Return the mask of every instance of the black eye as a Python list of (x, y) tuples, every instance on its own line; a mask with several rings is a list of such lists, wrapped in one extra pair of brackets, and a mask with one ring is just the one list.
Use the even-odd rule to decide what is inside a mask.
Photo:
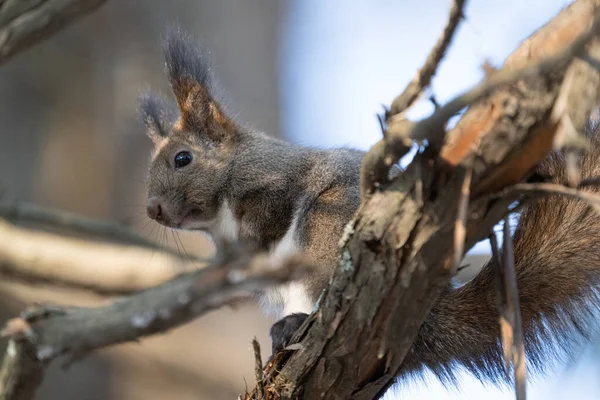
[(190, 152), (186, 151), (182, 151), (178, 153), (177, 153), (174, 158), (175, 168), (181, 168), (191, 163), (192, 159), (192, 155)]

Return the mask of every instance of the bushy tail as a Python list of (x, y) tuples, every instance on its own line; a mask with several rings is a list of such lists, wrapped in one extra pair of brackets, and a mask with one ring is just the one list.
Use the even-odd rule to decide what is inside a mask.
[[(521, 213), (514, 237), (515, 260), (528, 370), (541, 372), (547, 364), (572, 354), (594, 330), (593, 321), (600, 307), (598, 292), (600, 285), (600, 216), (583, 201), (556, 195), (541, 198), (527, 206)], [(440, 299), (423, 326), (403, 365), (403, 374), (412, 374), (428, 366), (442, 381), (453, 381), (456, 367), (462, 366), (481, 379), (497, 381), (506, 376), (499, 336), (499, 325), (496, 298), (494, 267), (489, 262), (470, 282), (457, 289), (449, 289)], [(582, 159), (581, 170), (583, 179), (600, 176), (600, 127), (588, 131), (593, 146)], [(538, 168), (542, 176), (550, 176), (553, 183), (566, 183), (565, 161), (562, 154), (553, 154)], [(592, 186), (584, 190), (598, 191)]]

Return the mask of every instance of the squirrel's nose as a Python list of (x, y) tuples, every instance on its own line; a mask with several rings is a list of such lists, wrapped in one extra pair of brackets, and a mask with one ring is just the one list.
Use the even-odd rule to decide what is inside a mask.
[(149, 200), (147, 207), (147, 213), (148, 217), (154, 220), (158, 221), (162, 221), (164, 217), (164, 215), (161, 204), (160, 203), (157, 199), (154, 198)]

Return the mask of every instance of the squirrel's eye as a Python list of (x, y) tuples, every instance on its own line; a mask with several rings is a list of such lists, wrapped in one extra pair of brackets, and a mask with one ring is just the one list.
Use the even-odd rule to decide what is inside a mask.
[(174, 164), (175, 162), (175, 168), (180, 168), (185, 166), (191, 163), (192, 159), (192, 155), (190, 152), (186, 151), (181, 151), (175, 155)]

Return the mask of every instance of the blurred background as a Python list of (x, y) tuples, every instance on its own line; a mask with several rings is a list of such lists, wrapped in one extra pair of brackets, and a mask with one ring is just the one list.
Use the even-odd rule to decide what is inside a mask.
[[(98, 218), (128, 223), (149, 239), (173, 245), (172, 237), (145, 218), (144, 178), (151, 146), (135, 116), (137, 95), (148, 85), (169, 93), (160, 52), (160, 35), (174, 22), (198, 37), (212, 50), (213, 65), (222, 88), (239, 119), (269, 133), (299, 143), (329, 147), (347, 145), (367, 149), (381, 136), (375, 115), (403, 89), (422, 62), (445, 24), (450, 0), (422, 0), (418, 2), (387, 0), (320, 1), (316, 0), (231, 0), (209, 1), (110, 0), (96, 12), (0, 66), (0, 191), (4, 201), (29, 201)], [(256, 335), (266, 357), (270, 344), (267, 333), (272, 321), (261, 315), (252, 303), (240, 307), (216, 311), (165, 335), (101, 351), (65, 371), (55, 362), (38, 393), (38, 400), (73, 399), (232, 399), (253, 382), (253, 358), (250, 341)], [(485, 59), (499, 65), (511, 49), (570, 2), (557, 0), (488, 0), (469, 2), (465, 19), (431, 89), (441, 103), (480, 80)], [(570, 365), (530, 383), (530, 399), (597, 399), (600, 395), (600, 357), (593, 345)], [(100, 297), (72, 290), (30, 285), (3, 278), (0, 282), (0, 325), (34, 300), (86, 305), (97, 303)], [(389, 392), (387, 399), (513, 399), (511, 389), (486, 387), (465, 373), (459, 389), (445, 389), (431, 376)], [(181, 234), (187, 252), (203, 255), (212, 253), (211, 243), (200, 234)], [(470, 253), (466, 275), (474, 273), (490, 252), (483, 243)], [(432, 111), (431, 104), (422, 101), (409, 115), (416, 118)]]

